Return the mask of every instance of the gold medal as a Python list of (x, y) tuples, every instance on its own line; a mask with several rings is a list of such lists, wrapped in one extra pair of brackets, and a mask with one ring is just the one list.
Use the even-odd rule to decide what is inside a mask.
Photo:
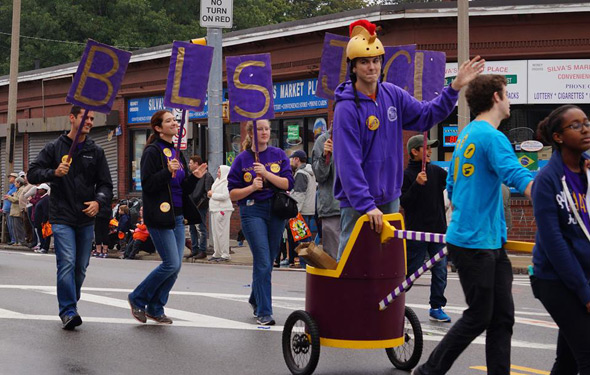
[(164, 148), (163, 151), (164, 155), (168, 157), (171, 157), (172, 155), (172, 153), (170, 149), (168, 148)]
[(250, 172), (246, 172), (244, 175), (244, 181), (248, 183), (252, 181), (252, 174)]
[(280, 167), (279, 164), (275, 163), (273, 163), (270, 168), (270, 169), (273, 173), (277, 173), (280, 171)]
[(378, 128), (380, 124), (379, 119), (375, 116), (372, 115), (368, 117), (366, 121), (366, 126), (372, 131), (376, 130)]
[(160, 206), (160, 210), (165, 213), (169, 212), (171, 208), (170, 204), (167, 202), (162, 202)]

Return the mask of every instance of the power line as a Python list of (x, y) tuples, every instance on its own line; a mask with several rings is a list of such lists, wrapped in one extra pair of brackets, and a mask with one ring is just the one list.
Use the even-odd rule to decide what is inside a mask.
[[(78, 45), (82, 45), (83, 47), (87, 43), (69, 41), (61, 40), (51, 39), (36, 37), (25, 36), (21, 35), (20, 37), (23, 38), (43, 41), (61, 43)], [(146, 47), (141, 47), (119, 46), (114, 46), (112, 47), (123, 49), (142, 49)], [(13, 35), (11, 33), (1, 32), (0, 33), (0, 34), (9, 36)]]

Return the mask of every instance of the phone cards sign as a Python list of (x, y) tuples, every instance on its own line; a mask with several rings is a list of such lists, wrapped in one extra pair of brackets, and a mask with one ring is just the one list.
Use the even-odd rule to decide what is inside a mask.
[(528, 102), (531, 104), (551, 104), (590, 103), (590, 60), (581, 60), (532, 60), (528, 61), (529, 87), (528, 94)]
[(200, 26), (203, 27), (228, 28), (232, 28), (233, 24), (233, 0), (201, 0), (200, 13)]

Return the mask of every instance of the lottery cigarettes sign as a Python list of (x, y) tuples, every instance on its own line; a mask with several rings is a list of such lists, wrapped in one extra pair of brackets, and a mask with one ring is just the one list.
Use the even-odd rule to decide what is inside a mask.
[[(526, 59), (521, 61), (486, 61), (483, 74), (497, 74), (505, 76), (508, 82), (507, 89), (507, 93), (510, 100), (511, 104), (527, 104), (527, 63)], [(458, 63), (447, 63), (445, 71), (445, 86), (451, 83), (454, 78), (456, 77), (458, 69)]]
[(570, 103), (577, 103), (579, 104), (590, 103), (590, 60), (528, 60), (529, 87), (528, 96), (528, 103), (535, 104), (549, 103), (553, 104)]

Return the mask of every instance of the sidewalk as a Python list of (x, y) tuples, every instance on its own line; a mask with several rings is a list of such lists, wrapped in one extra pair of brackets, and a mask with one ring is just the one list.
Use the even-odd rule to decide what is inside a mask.
[[(228, 262), (210, 262), (206, 259), (201, 260), (187, 259), (182, 260), (185, 262), (206, 264), (227, 265), (252, 265), (252, 256), (246, 241), (243, 246), (239, 247), (237, 241), (230, 239), (230, 247), (234, 254), (231, 254), (231, 260)], [(532, 254), (522, 253), (509, 253), (509, 257), (511, 261), (514, 274), (528, 274), (527, 266), (532, 265)], [(9, 250), (14, 251), (33, 252), (25, 246), (14, 246), (1, 243), (0, 250)], [(152, 254), (140, 253), (135, 260), (152, 260), (159, 261), (161, 257), (156, 253)], [(113, 249), (109, 254), (109, 258), (119, 258), (119, 253)], [(281, 268), (276, 268), (273, 270), (303, 271), (303, 269)], [(190, 250), (186, 247), (184, 255), (190, 255)], [(208, 253), (208, 258), (212, 255)]]

